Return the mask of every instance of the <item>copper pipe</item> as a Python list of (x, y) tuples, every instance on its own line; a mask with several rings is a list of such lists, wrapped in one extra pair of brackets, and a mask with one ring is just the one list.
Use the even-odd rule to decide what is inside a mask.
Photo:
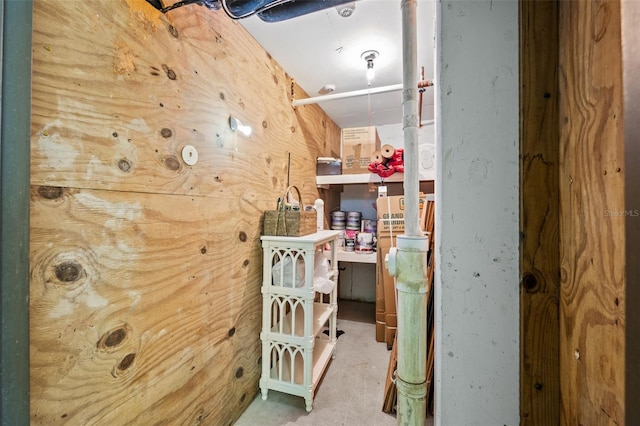
[[(424, 89), (419, 87), (419, 85), (418, 84), (419, 90), (419, 98), (418, 105), (419, 109), (418, 116), (419, 117), (418, 122), (418, 127), (421, 128), (422, 126), (422, 111), (423, 93)], [(424, 78), (424, 67), (421, 67), (421, 82)]]

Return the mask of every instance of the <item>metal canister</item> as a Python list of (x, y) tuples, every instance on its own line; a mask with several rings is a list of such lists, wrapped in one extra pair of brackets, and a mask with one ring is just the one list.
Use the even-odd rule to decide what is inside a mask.
[(377, 222), (374, 220), (367, 219), (363, 219), (362, 222), (362, 231), (366, 233), (370, 233), (374, 235), (376, 235), (377, 226)]
[(361, 225), (361, 212), (348, 212), (346, 218), (346, 229), (360, 231)]
[(332, 219), (331, 224), (331, 229), (336, 230), (344, 230), (346, 226), (345, 217), (345, 212), (341, 211), (334, 211), (331, 215)]

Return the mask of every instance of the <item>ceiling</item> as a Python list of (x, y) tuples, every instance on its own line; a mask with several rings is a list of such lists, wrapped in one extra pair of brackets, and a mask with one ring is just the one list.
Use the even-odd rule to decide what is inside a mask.
[[(331, 94), (402, 84), (402, 14), (400, 0), (357, 0), (351, 17), (342, 17), (335, 6), (333, 7), (279, 22), (265, 22), (255, 15), (238, 21), (311, 97), (321, 96), (318, 91), (325, 85), (334, 85), (335, 89)], [(341, 128), (402, 123), (402, 91), (382, 93), (324, 101), (317, 103)], [(434, 78), (434, 5), (433, 0), (417, 0), (417, 39), (418, 68), (424, 67), (424, 78), (430, 80)], [(427, 87), (423, 93), (422, 121), (433, 120), (433, 87)], [(369, 87), (366, 77), (367, 61), (360, 56), (367, 50), (376, 50), (380, 54), (374, 61), (375, 78)]]

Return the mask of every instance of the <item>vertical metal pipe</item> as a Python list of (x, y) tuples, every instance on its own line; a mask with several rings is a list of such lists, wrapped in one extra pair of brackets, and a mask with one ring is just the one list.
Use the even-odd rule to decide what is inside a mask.
[(32, 16), (33, 2), (26, 1), (4, 1), (0, 3), (2, 50), (1, 65), (0, 160), (0, 173), (1, 177), (0, 192), (1, 205), (0, 250), (0, 298), (1, 306), (0, 313), (1, 333), (0, 348), (1, 354), (0, 361), (1, 425), (6, 426), (29, 425), (29, 318), (28, 314), (29, 280), (29, 192), (30, 154), (30, 114)]
[(427, 237), (411, 237), (404, 234), (397, 237), (397, 251), (395, 256), (390, 252), (390, 261), (396, 264), (390, 268), (390, 274), (396, 276), (397, 298), (397, 312), (398, 324), (396, 336), (397, 358), (396, 386), (398, 393), (398, 404), (397, 409), (399, 425), (421, 426), (425, 424), (426, 418), (426, 396), (427, 392), (426, 373), (427, 345), (427, 280), (426, 273), (427, 263), (428, 241)]
[(640, 256), (640, 169), (637, 164), (640, 156), (640, 82), (636, 76), (640, 65), (640, 3), (635, 1), (623, 0), (621, 4), (622, 32), (622, 50), (624, 113), (625, 175), (625, 233), (626, 249), (625, 318), (626, 322), (625, 345), (625, 425), (640, 424), (640, 406), (638, 402), (640, 383), (640, 372), (637, 361), (640, 357), (640, 342), (637, 337), (637, 331), (640, 327), (640, 266), (637, 261)]
[(401, 0), (402, 18), (403, 66), (403, 120), (404, 142), (404, 170), (405, 218), (405, 235), (412, 236), (421, 236), (419, 221), (418, 197), (419, 189), (419, 166), (418, 133), (419, 129), (418, 106), (418, 92), (417, 83), (418, 79), (416, 13), (416, 0)]
[(396, 386), (398, 393), (398, 425), (424, 425), (426, 420), (426, 401), (427, 385), (426, 380), (427, 294), (427, 261), (428, 239), (422, 235), (419, 219), (418, 137), (419, 118), (417, 101), (418, 97), (417, 80), (418, 76), (417, 55), (416, 0), (401, 0), (403, 37), (403, 108), (404, 152), (405, 234), (397, 237), (397, 251), (389, 254), (387, 266), (392, 276), (396, 276), (398, 324), (396, 338), (398, 358), (397, 363)]

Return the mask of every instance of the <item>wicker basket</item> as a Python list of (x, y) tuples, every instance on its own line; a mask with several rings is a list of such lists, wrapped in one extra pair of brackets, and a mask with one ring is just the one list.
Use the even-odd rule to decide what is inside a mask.
[(264, 216), (263, 235), (272, 236), (301, 236), (311, 234), (317, 232), (317, 213), (315, 210), (311, 211), (297, 210), (286, 210), (284, 207), (284, 201), (289, 193), (292, 189), (296, 191), (302, 207), (303, 206), (299, 189), (295, 186), (289, 186), (282, 197), (282, 203), (279, 203), (279, 210), (265, 211)]

